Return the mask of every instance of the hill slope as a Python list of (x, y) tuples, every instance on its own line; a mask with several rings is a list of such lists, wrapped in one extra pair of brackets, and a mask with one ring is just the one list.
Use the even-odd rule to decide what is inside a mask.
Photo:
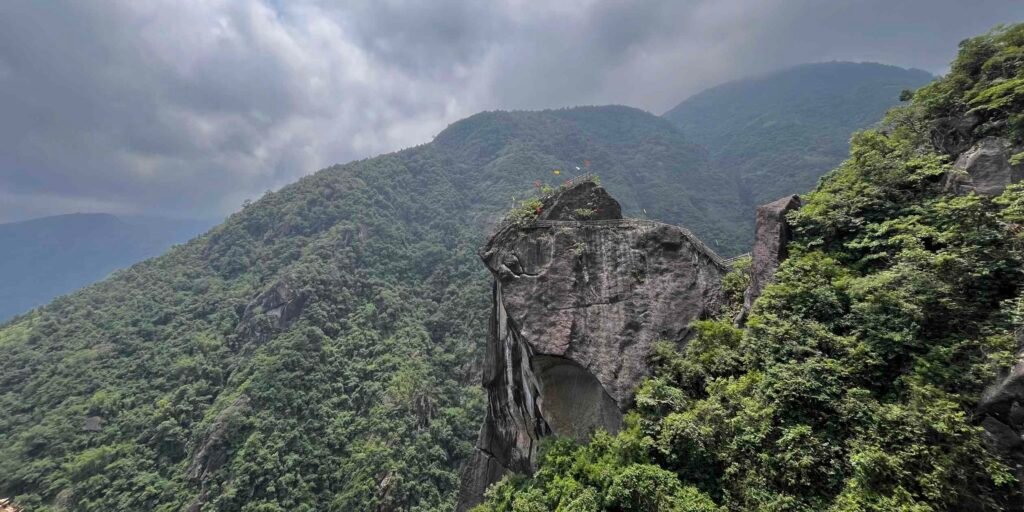
[(934, 78), (927, 72), (871, 63), (830, 62), (803, 65), (755, 78), (733, 82), (711, 88), (687, 99), (663, 115), (681, 129), (688, 140), (702, 145), (708, 150), (712, 171), (730, 184), (731, 192), (744, 216), (736, 221), (749, 228), (754, 208), (777, 198), (811, 189), (822, 175), (847, 157), (851, 133), (877, 123), (888, 109), (896, 105), (903, 89), (916, 89)]
[(428, 145), (323, 170), (257, 201), (205, 235), (0, 327), (0, 345), (8, 369), (0, 377), (0, 462), (0, 493), (38, 510), (176, 510), (190, 506), (210, 510), (433, 510), (453, 507), (459, 468), (470, 451), (483, 406), (472, 355), (486, 330), (487, 277), (474, 252), (501, 213), (532, 192), (529, 183), (555, 183), (578, 171), (598, 174), (629, 215), (639, 215), (687, 226), (724, 255), (742, 251), (749, 236), (740, 224), (734, 188), (706, 164), (706, 156), (665, 119), (625, 107), (592, 107), (539, 112), (486, 112), (453, 124)]
[(530, 183), (585, 163), (625, 197), (627, 206), (711, 232), (722, 227), (703, 211), (709, 199), (677, 185), (687, 178), (706, 181), (700, 156), (667, 121), (632, 108), (604, 107), (540, 112), (484, 113), (454, 124), (428, 145), (326, 169), (255, 202), (203, 236), (1, 326), (0, 343), (6, 365), (0, 381), (0, 493), (36, 510), (176, 510), (192, 505), (208, 510), (304, 510), (327, 505), (336, 510), (384, 509), (431, 510), (452, 508), (459, 468), (471, 447), (483, 407), (470, 357), (486, 328), (487, 278), (474, 253), (486, 230), (516, 198), (530, 194)]
[(102, 279), (115, 270), (162, 253), (174, 244), (184, 242), (208, 228), (213, 223), (153, 218), (131, 217), (122, 218), (107, 214), (68, 214), (14, 223), (0, 224), (0, 323), (15, 315), (48, 302), (58, 296)]
[[(533, 479), (506, 480), (478, 512), (522, 510), (857, 511), (1014, 511), (1024, 509), (1024, 450), (1022, 446), (1024, 389), (1024, 272), (1024, 82), (1024, 23), (962, 42), (949, 75), (915, 92), (911, 105), (891, 111), (882, 127), (853, 137), (849, 158), (806, 197), (802, 208), (788, 215), (796, 236), (788, 258), (753, 307), (745, 330), (732, 325), (733, 316), (695, 324), (699, 333), (684, 349), (666, 344), (652, 360), (655, 375), (641, 386), (628, 426), (618, 435), (597, 434), (586, 447), (555, 441)], [(726, 276), (736, 300), (740, 300), (744, 270)]]

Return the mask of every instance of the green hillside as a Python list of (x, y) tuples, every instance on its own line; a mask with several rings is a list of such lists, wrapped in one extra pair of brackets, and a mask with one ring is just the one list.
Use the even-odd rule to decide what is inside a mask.
[(706, 233), (722, 228), (703, 212), (711, 198), (677, 185), (687, 180), (712, 180), (702, 173), (701, 159), (666, 121), (633, 108), (603, 107), (541, 112), (484, 113), (454, 124), (428, 145), (324, 170), (255, 202), (203, 236), (0, 327), (5, 370), (0, 378), (0, 497), (13, 497), (30, 510), (179, 510), (191, 503), (203, 503), (203, 510), (431, 510), (452, 508), (459, 469), (475, 435), (483, 405), (472, 354), (486, 329), (488, 279), (474, 252), (488, 229), (513, 200), (530, 194), (533, 181), (558, 182), (587, 161), (635, 212), (645, 204), (649, 215), (686, 223)]
[(878, 123), (888, 109), (898, 104), (901, 90), (919, 88), (934, 79), (928, 72), (872, 63), (830, 62), (803, 65), (754, 78), (729, 83), (708, 89), (685, 100), (663, 116), (682, 130), (687, 139), (705, 147), (714, 173), (729, 184), (732, 199), (738, 203), (734, 208), (745, 214), (738, 220), (752, 233), (752, 211), (757, 206), (787, 195), (811, 190), (825, 172), (835, 167), (847, 156), (851, 133)]
[[(733, 326), (731, 317), (697, 323), (699, 335), (681, 351), (665, 345), (652, 360), (655, 375), (642, 386), (625, 431), (617, 436), (597, 435), (587, 447), (564, 441), (551, 442), (534, 479), (510, 479), (493, 489), (491, 501), (479, 509), (485, 512), (541, 510), (676, 511), (1006, 511), (1022, 509), (1019, 434), (1008, 427), (1007, 445), (988, 435), (977, 408), (984, 393), (1018, 361), (1024, 258), (1024, 184), (1012, 185), (994, 196), (948, 194), (942, 183), (952, 170), (951, 157), (978, 141), (996, 139), (1021, 149), (1024, 137), (1024, 25), (1016, 25), (964, 42), (948, 76), (915, 92), (911, 105), (891, 111), (882, 127), (854, 136), (848, 160), (827, 175), (790, 219), (798, 236), (772, 284), (755, 304), (745, 330)], [(725, 280), (734, 294), (742, 289), (743, 269)], [(963, 139), (952, 147), (944, 136), (952, 125)], [(1018, 163), (1024, 155), (1018, 148), (1009, 161)]]
[(733, 184), (708, 162), (706, 154), (665, 119), (628, 107), (589, 107), (537, 112), (485, 112), (453, 124), (429, 144), (320, 171), (248, 205), (207, 234), (0, 327), (5, 369), (0, 379), (0, 497), (13, 497), (29, 510), (281, 511), (324, 510), (441, 510), (453, 508), (459, 468), (470, 451), (483, 411), (474, 354), (486, 331), (489, 278), (474, 253), (503, 211), (534, 192), (532, 184), (554, 184), (579, 173), (594, 173), (623, 205), (626, 216), (644, 216), (686, 226), (725, 256), (747, 251), (750, 238), (747, 213), (739, 204)]

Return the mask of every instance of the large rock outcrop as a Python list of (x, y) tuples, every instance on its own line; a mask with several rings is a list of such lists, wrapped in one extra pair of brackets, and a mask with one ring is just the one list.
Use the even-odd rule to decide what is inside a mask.
[(1008, 185), (1021, 181), (1024, 177), (1024, 164), (1011, 165), (1011, 159), (1014, 154), (1024, 151), (1022, 147), (1015, 147), (1007, 140), (997, 137), (987, 137), (977, 142), (968, 149), (959, 154), (955, 162), (953, 172), (949, 173), (945, 182), (946, 191), (963, 194), (973, 191), (980, 195), (994, 196), (1002, 193)]
[[(654, 222), (618, 218), (619, 206), (598, 186), (584, 182), (546, 201), (537, 221), (504, 226), (480, 252), (481, 258), (494, 277), (492, 310), (483, 375), (489, 403), (475, 454), (464, 472), (458, 510), (466, 510), (480, 501), (485, 488), (508, 472), (530, 473), (534, 468), (539, 440), (553, 434), (584, 440), (598, 427), (614, 433), (621, 427), (623, 411), (631, 405), (635, 389), (649, 371), (647, 361), (656, 340), (667, 340), (682, 344), (691, 336), (690, 322), (715, 313), (720, 303), (720, 281), (725, 269), (723, 261), (685, 229)], [(572, 212), (580, 208), (599, 209), (603, 214), (600, 220), (578, 221)], [(566, 205), (557, 211), (553, 205)]]
[(751, 279), (745, 294), (743, 306), (736, 323), (743, 323), (753, 304), (773, 278), (778, 267), (788, 255), (787, 247), (793, 236), (792, 230), (787, 221), (786, 215), (801, 206), (801, 201), (798, 195), (791, 195), (758, 207), (756, 213), (755, 241), (752, 252)]
[(283, 278), (257, 296), (246, 306), (236, 330), (236, 336), (232, 343), (232, 349), (238, 349), (247, 345), (260, 345), (268, 341), (274, 334), (286, 330), (299, 318), (309, 299), (308, 293), (303, 291), (288, 278)]

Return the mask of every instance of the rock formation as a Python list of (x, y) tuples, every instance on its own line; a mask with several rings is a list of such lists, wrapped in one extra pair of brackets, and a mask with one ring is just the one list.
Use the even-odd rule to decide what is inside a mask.
[(1010, 160), (1013, 155), (1024, 150), (1019, 147), (1015, 148), (1007, 140), (997, 137), (985, 137), (957, 156), (954, 166), (954, 171), (947, 176), (945, 187), (947, 191), (964, 194), (973, 191), (981, 195), (993, 196), (1002, 193), (1007, 186), (1024, 178), (1024, 164), (1011, 165)]
[[(1017, 347), (1022, 347), (1017, 353), (1017, 362), (1001, 380), (989, 388), (983, 396), (978, 408), (977, 414), (990, 445), (1003, 455), (1020, 482), (1024, 482), (1024, 332), (1017, 332)], [(1019, 491), (1024, 494), (1024, 486)]]
[(738, 324), (743, 323), (752, 306), (763, 290), (771, 281), (778, 266), (788, 255), (787, 246), (792, 238), (792, 231), (786, 220), (786, 215), (801, 206), (801, 201), (798, 195), (792, 195), (758, 207), (756, 214), (756, 225), (755, 240), (752, 252), (751, 273), (751, 280), (744, 295), (744, 304), (739, 316), (736, 320)]
[(271, 287), (257, 296), (246, 306), (236, 330), (236, 339), (232, 344), (232, 348), (236, 349), (247, 344), (261, 344), (266, 342), (276, 333), (288, 329), (300, 316), (309, 298), (307, 293), (301, 291), (286, 278), (277, 282)]
[[(488, 395), (488, 408), (475, 453), (464, 472), (458, 510), (466, 510), (480, 501), (485, 488), (508, 472), (530, 473), (534, 469), (539, 439), (554, 434), (585, 440), (598, 427), (614, 433), (621, 427), (623, 411), (631, 405), (635, 388), (648, 373), (647, 359), (658, 339), (684, 344), (691, 335), (690, 322), (713, 314), (720, 305), (720, 279), (726, 269), (721, 259), (685, 229), (655, 222), (621, 219), (619, 205), (601, 188), (589, 182), (576, 185), (545, 201), (537, 221), (504, 226), (479, 253), (494, 277), (492, 310), (482, 381)], [(577, 221), (576, 209), (595, 209), (598, 220)]]

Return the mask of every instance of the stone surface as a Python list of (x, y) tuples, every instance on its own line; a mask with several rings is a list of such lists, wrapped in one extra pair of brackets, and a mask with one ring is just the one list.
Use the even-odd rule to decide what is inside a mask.
[[(668, 340), (683, 345), (691, 336), (690, 322), (716, 313), (721, 301), (720, 281), (725, 269), (723, 261), (685, 229), (649, 221), (609, 219), (582, 222), (542, 220), (533, 224), (505, 226), (481, 250), (481, 257), (494, 277), (492, 310), (482, 378), (489, 402), (475, 454), (464, 471), (458, 510), (465, 510), (479, 502), (486, 487), (508, 472), (530, 473), (534, 468), (539, 439), (555, 433), (585, 441), (596, 428), (614, 432), (621, 427), (623, 411), (631, 405), (636, 387), (649, 371), (647, 361), (655, 341)], [(589, 197), (607, 196), (599, 187), (587, 185)], [(575, 209), (577, 203), (566, 201), (563, 212)], [(603, 204), (602, 211), (618, 211)]]
[(957, 155), (968, 149), (976, 138), (974, 134), (976, 127), (982, 123), (982, 119), (975, 113), (960, 117), (951, 117), (941, 118), (935, 121), (930, 132), (932, 142), (935, 147), (950, 155)]
[(1010, 165), (1010, 158), (1016, 153), (1024, 150), (1024, 148), (1015, 148), (1005, 139), (994, 137), (988, 137), (979, 141), (968, 149), (959, 154), (955, 162), (953, 172), (949, 173), (945, 181), (945, 190), (962, 195), (973, 191), (981, 195), (993, 196), (1002, 193), (1008, 185), (1019, 182), (1024, 176), (1024, 164)]
[(193, 454), (187, 472), (188, 478), (200, 483), (200, 492), (183, 510), (190, 512), (198, 512), (205, 503), (208, 497), (207, 481), (210, 475), (216, 471), (227, 462), (230, 449), (229, 445), (232, 428), (238, 428), (231, 423), (233, 418), (241, 417), (251, 409), (249, 396), (241, 395), (217, 415), (205, 433), (201, 442)]
[[(537, 220), (599, 220), (622, 219), (621, 208), (618, 202), (607, 193), (605, 189), (590, 180), (585, 180), (572, 186), (566, 190), (543, 201), (542, 211)], [(581, 210), (592, 212), (590, 215), (582, 214)]]
[[(1017, 332), (1017, 363), (1006, 375), (984, 393), (977, 410), (977, 415), (981, 425), (985, 431), (986, 439), (992, 448), (1002, 455), (1020, 482), (1024, 482), (1024, 332)], [(1024, 495), (1024, 484), (1019, 490)]]
[(236, 330), (238, 337), (237, 345), (261, 344), (267, 341), (276, 333), (285, 330), (295, 322), (302, 312), (308, 300), (308, 294), (299, 290), (286, 280), (281, 280), (265, 291), (261, 293), (245, 308), (240, 322)]
[(756, 227), (751, 266), (751, 280), (744, 295), (744, 304), (736, 323), (742, 323), (760, 294), (771, 281), (777, 268), (788, 255), (787, 247), (793, 236), (791, 228), (787, 222), (786, 215), (801, 206), (801, 201), (798, 195), (791, 195), (758, 207), (756, 214)]
[(84, 419), (82, 430), (90, 432), (98, 432), (102, 430), (104, 422), (103, 418), (99, 416), (91, 416)]

